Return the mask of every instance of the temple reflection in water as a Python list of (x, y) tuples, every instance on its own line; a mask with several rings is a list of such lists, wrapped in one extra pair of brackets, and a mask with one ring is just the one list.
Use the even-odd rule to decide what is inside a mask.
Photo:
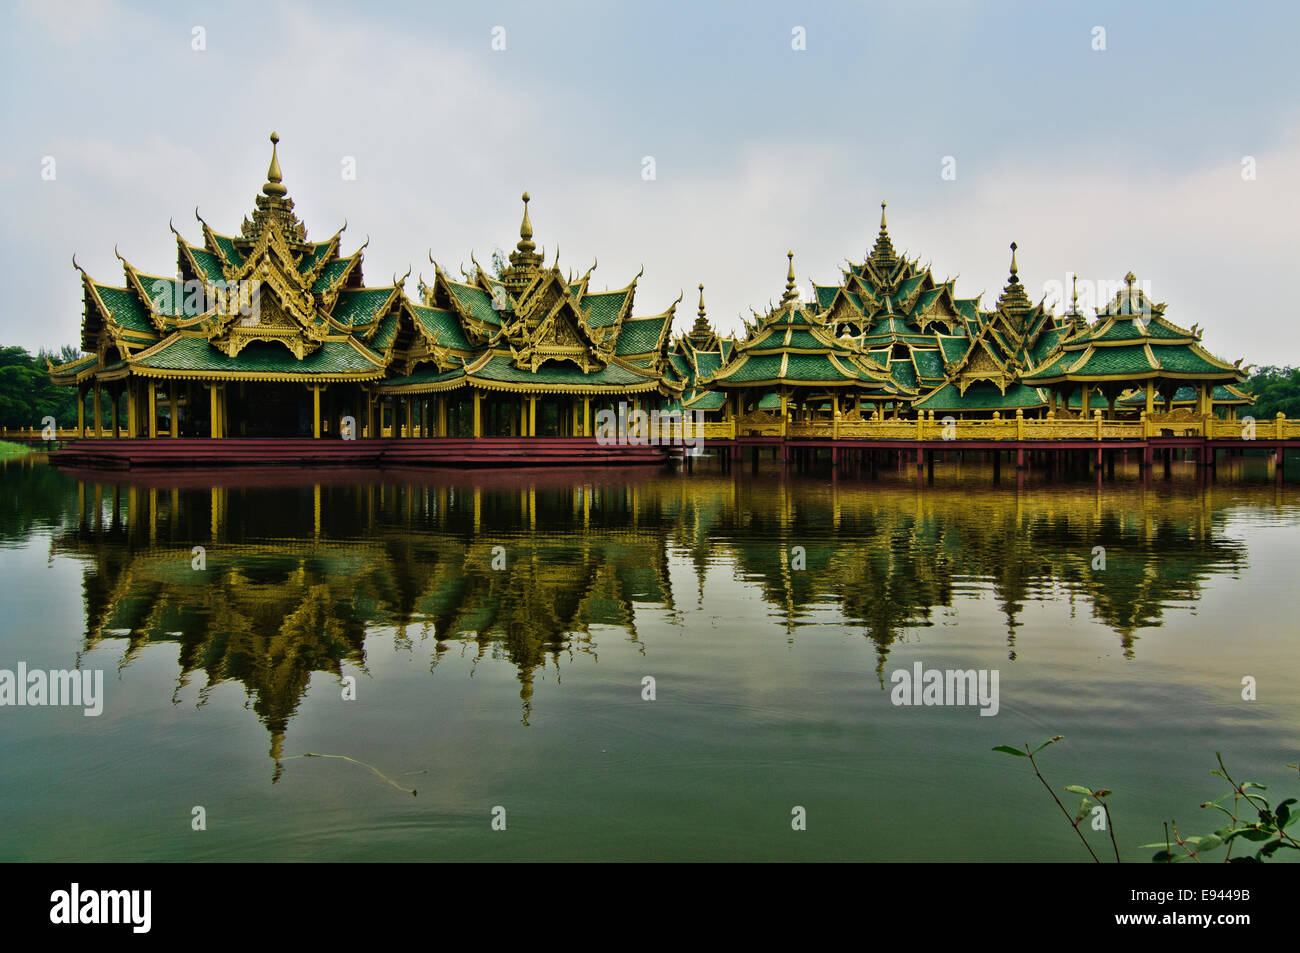
[[(367, 669), (367, 639), (390, 634), (399, 649), (427, 645), (432, 666), (453, 649), (508, 661), (516, 670), (526, 725), (538, 671), (561, 668), (572, 652), (597, 653), (599, 639), (637, 639), (638, 613), (655, 610), (685, 631), (714, 624), (700, 611), (707, 586), (759, 593), (778, 629), (794, 640), (813, 616), (827, 612), (874, 643), (880, 685), (891, 644), (934, 624), (935, 615), (967, 597), (992, 599), (1005, 621), (1008, 658), (1014, 662), (1022, 612), (1033, 601), (1064, 601), (1115, 631), (1125, 657), (1133, 658), (1140, 629), (1161, 625), (1165, 607), (1196, 601), (1208, 576), (1241, 570), (1246, 550), (1218, 530), (1230, 493), (1210, 487), (1116, 488), (1058, 487), (1019, 492), (972, 484), (946, 494), (909, 487), (696, 472), (688, 479), (656, 470), (643, 473), (362, 473), (239, 472), (213, 487), (211, 474), (81, 475), (58, 523), (52, 549), (84, 561), (85, 650), (112, 639), (126, 640), (121, 665), (127, 666), (151, 643), (178, 645), (178, 693), (201, 671), (200, 704), (212, 685), (237, 680), (271, 735), (271, 756), (279, 762), (290, 723), (315, 674)], [(193, 569), (195, 546), (204, 547), (205, 570)], [(1109, 556), (1104, 571), (1095, 568), (1097, 545)]]

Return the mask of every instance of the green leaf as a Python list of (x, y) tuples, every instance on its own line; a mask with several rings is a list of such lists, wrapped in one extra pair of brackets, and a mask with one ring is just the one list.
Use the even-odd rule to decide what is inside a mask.
[(1044, 742), (1034, 749), (1035, 754), (1051, 744), (1061, 740), (1063, 736), (1057, 735)]
[(992, 750), (1020, 757), (1028, 757), (1028, 754), (1022, 749), (1018, 749), (1014, 747), (1006, 745), (995, 746)]
[(1241, 786), (1243, 791), (1249, 788), (1255, 788), (1261, 790), (1267, 790), (1267, 787), (1261, 784), (1254, 782), (1244, 782)]
[(1197, 847), (1198, 853), (1212, 850), (1223, 845), (1224, 841), (1222, 837), (1212, 834), (1201, 839)]
[(1093, 792), (1086, 787), (1078, 785), (1069, 785), (1064, 788), (1065, 791), (1086, 796), (1092, 796)]

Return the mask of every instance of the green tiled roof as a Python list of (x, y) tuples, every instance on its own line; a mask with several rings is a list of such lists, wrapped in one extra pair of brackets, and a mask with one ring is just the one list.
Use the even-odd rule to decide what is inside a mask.
[(243, 264), (243, 258), (235, 247), (233, 239), (223, 236), (213, 234), (213, 238), (216, 244), (228, 262), (237, 267)]
[(938, 351), (933, 351), (918, 349), (913, 349), (912, 354), (913, 362), (920, 377), (931, 379), (937, 379), (944, 377), (943, 360)]
[(955, 384), (948, 382), (914, 404), (919, 409), (938, 412), (947, 411), (1013, 411), (1018, 408), (1029, 409), (1042, 407), (1047, 403), (1037, 389), (1021, 384), (1012, 385), (1004, 395), (993, 382), (980, 380), (969, 384), (963, 396)]
[(392, 294), (392, 288), (372, 290), (344, 290), (339, 293), (331, 315), (335, 321), (348, 326), (361, 326), (370, 324), (375, 318), (378, 311)]
[(396, 337), (399, 323), (399, 315), (391, 313), (381, 319), (378, 327), (368, 345), (373, 349), (380, 352), (385, 351), (393, 342)]
[(471, 345), (466, 337), (461, 323), (455, 314), (449, 311), (421, 306), (412, 306), (416, 318), (429, 336), (435, 336), (438, 345), (459, 350), (471, 350)]
[(654, 375), (642, 375), (614, 364), (607, 365), (603, 370), (585, 373), (575, 365), (568, 362), (549, 362), (542, 365), (535, 374), (515, 367), (508, 355), (494, 354), (484, 367), (472, 373), (475, 378), (506, 383), (604, 386), (620, 386), (646, 383), (654, 379)]
[[(137, 277), (148, 298), (150, 308), (156, 313), (171, 317), (182, 317), (187, 315), (185, 309), (187, 292), (186, 283), (182, 280), (149, 275), (137, 272)], [(197, 305), (199, 310), (191, 312), (188, 316), (193, 317), (206, 311), (206, 299)], [(204, 299), (204, 295), (196, 293), (196, 298)], [(199, 292), (198, 286), (194, 284), (193, 289)]]
[(838, 286), (822, 286), (814, 284), (814, 291), (819, 308), (826, 308), (830, 306), (838, 290)]
[(891, 375), (896, 382), (909, 389), (915, 389), (917, 385), (917, 378), (915, 369), (910, 361), (902, 360), (895, 360), (890, 363), (888, 369)]
[(224, 279), (224, 275), (219, 257), (205, 249), (190, 246), (189, 251), (201, 271), (203, 277), (210, 281), (219, 281)]
[(348, 342), (326, 341), (300, 361), (280, 343), (255, 341), (247, 344), (234, 359), (212, 347), (204, 337), (178, 336), (163, 344), (154, 354), (135, 360), (133, 366), (163, 370), (206, 371), (223, 374), (243, 372), (285, 374), (311, 376), (370, 371), (376, 370), (375, 365), (368, 361)]
[(625, 319), (620, 326), (615, 344), (615, 353), (620, 356), (649, 353), (656, 349), (665, 324), (669, 319), (667, 315), (638, 319)]
[(485, 289), (449, 281), (447, 282), (460, 305), (468, 310), (472, 316), (480, 322), (492, 325), (499, 325), (501, 321), (500, 312), (492, 307), (493, 297)]
[(589, 324), (597, 328), (609, 326), (614, 323), (624, 304), (627, 295), (627, 291), (617, 291), (591, 294), (585, 295), (581, 300), (581, 306)]
[(466, 376), (462, 367), (458, 367), (445, 371), (440, 371), (435, 365), (425, 365), (407, 376), (385, 379), (382, 383), (386, 386), (398, 386), (417, 385), (441, 383)]
[(313, 293), (322, 293), (328, 290), (332, 283), (347, 271), (352, 263), (353, 258), (343, 258), (331, 262), (324, 267), (311, 288)]
[(963, 357), (970, 346), (970, 339), (954, 336), (938, 335), (936, 336), (943, 358), (944, 362), (950, 363), (958, 361)]
[(720, 391), (700, 391), (685, 400), (685, 405), (688, 409), (709, 412), (720, 410), (726, 402), (726, 394)]
[(152, 321), (136, 295), (130, 290), (95, 284), (95, 289), (100, 299), (109, 310), (114, 321), (127, 330), (154, 333), (156, 329)]
[(299, 271), (304, 274), (312, 270), (326, 255), (332, 243), (333, 240), (326, 242), (314, 245), (311, 250), (305, 253), (299, 263)]

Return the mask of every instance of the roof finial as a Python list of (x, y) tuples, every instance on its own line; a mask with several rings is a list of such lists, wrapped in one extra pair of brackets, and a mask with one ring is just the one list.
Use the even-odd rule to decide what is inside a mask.
[(282, 184), (282, 173), (278, 162), (277, 147), (279, 139), (278, 134), (272, 130), (270, 140), (273, 146), (272, 157), (267, 176), (268, 181), (263, 187), (262, 191), (269, 196), (284, 196), (288, 190)]
[(533, 231), (528, 212), (528, 204), (530, 200), (530, 194), (526, 191), (521, 196), (524, 203), (524, 213), (520, 228), (520, 240), (516, 248), (521, 252), (532, 253), (536, 246), (532, 241)]
[(882, 201), (881, 206), (882, 211), (880, 229), (876, 242), (870, 254), (869, 258), (883, 265), (891, 267), (890, 263), (895, 262), (895, 252), (887, 232), (886, 210), (886, 203)]
[(1078, 314), (1077, 273), (1072, 275), (1072, 298), (1071, 313)]
[(1012, 252), (1010, 270), (1010, 276), (1009, 283), (1014, 284), (1019, 282), (1018, 276), (1018, 268), (1016, 258), (1017, 243), (1013, 241), (1009, 246)]
[(1130, 292), (1132, 286), (1136, 280), (1135, 274), (1130, 270), (1125, 277), (1125, 283), (1130, 287)]
[(787, 252), (789, 263), (785, 290), (781, 301), (782, 305), (797, 300), (799, 296), (797, 291), (795, 275), (793, 264), (793, 250)]
[(699, 285), (699, 292), (698, 317), (703, 320), (706, 316), (706, 312), (703, 293), (704, 286), (701, 282)]

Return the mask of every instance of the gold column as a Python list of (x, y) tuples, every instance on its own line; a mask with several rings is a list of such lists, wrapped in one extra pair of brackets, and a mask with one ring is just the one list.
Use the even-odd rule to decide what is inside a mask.
[(405, 417), (405, 436), (409, 438), (413, 435), (413, 399), (408, 397), (404, 399)]
[(446, 399), (444, 395), (439, 395), (437, 399), (438, 433), (439, 436), (447, 436), (447, 414)]
[(476, 438), (482, 437), (481, 392), (475, 388), (474, 393), (473, 416), (473, 436)]
[(85, 423), (85, 400), (86, 394), (83, 388), (77, 387), (78, 399), (78, 404), (77, 427), (78, 437), (84, 438), (86, 434)]
[(219, 404), (218, 389), (216, 383), (208, 384), (210, 395), (210, 435), (214, 440), (220, 436), (219, 425)]
[(529, 403), (528, 426), (528, 436), (536, 436), (536, 402), (537, 400), (535, 396), (529, 396)]
[(593, 434), (592, 427), (591, 408), (590, 404), (591, 400), (590, 397), (583, 397), (583, 420), (582, 424), (583, 436), (590, 436)]
[(127, 406), (127, 429), (128, 437), (135, 438), (139, 436), (138, 419), (138, 384), (136, 379), (128, 376), (126, 384)]
[(147, 411), (148, 421), (148, 427), (147, 431), (148, 437), (152, 439), (157, 437), (157, 383), (151, 380), (148, 384)]
[(1152, 380), (1147, 380), (1145, 387), (1145, 411), (1148, 416), (1154, 414), (1154, 386)]
[(93, 394), (94, 434), (96, 438), (102, 437), (101, 393), (99, 388), (96, 384)]
[(169, 427), (171, 438), (176, 439), (179, 435), (179, 406), (176, 382), (173, 380), (168, 386)]
[(311, 385), (311, 389), (313, 396), (313, 439), (320, 439), (321, 433), (321, 389), (319, 385)]

